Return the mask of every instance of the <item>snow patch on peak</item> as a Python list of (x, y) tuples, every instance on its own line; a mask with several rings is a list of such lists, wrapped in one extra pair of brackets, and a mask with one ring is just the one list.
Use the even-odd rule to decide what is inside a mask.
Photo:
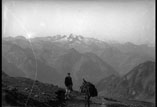
[(71, 42), (76, 42), (81, 41), (85, 38), (83, 36), (79, 35), (70, 34), (67, 38), (67, 40)]
[(76, 42), (82, 41), (84, 38), (83, 36), (79, 35), (70, 34), (69, 36), (63, 35), (59, 35), (53, 36), (53, 38), (56, 42), (63, 41)]

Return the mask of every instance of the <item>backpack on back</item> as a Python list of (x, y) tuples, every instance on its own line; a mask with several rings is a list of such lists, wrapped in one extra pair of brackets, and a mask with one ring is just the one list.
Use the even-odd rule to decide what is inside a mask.
[(90, 84), (90, 89), (89, 89), (91, 97), (94, 97), (98, 95), (98, 94), (97, 90), (93, 84)]

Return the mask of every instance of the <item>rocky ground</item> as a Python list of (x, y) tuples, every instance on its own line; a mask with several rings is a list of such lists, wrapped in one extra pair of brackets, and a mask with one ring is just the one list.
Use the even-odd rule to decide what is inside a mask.
[(3, 72), (2, 75), (2, 106), (5, 107), (7, 106), (11, 107), (15, 106), (20, 107), (58, 107), (63, 104), (64, 104), (64, 99), (63, 101), (65, 90), (63, 89), (58, 87), (51, 84), (45, 84), (38, 81), (34, 81), (30, 79), (18, 77), (11, 77), (7, 75)]
[(66, 107), (155, 107), (155, 104), (149, 102), (137, 101), (122, 99), (115, 99), (111, 98), (99, 97), (91, 98), (90, 105), (91, 106), (87, 106), (87, 104), (85, 100), (84, 101), (84, 96), (82, 95), (77, 94), (76, 97), (73, 93), (74, 96), (71, 98), (72, 99), (66, 102), (68, 106)]
[[(5, 107), (50, 107), (84, 107), (88, 105), (84, 99), (84, 95), (76, 91), (72, 92), (71, 95), (71, 99), (67, 100), (64, 99), (64, 96), (65, 90), (56, 86), (49, 84), (42, 83), (38, 81), (33, 81), (29, 79), (17, 77), (11, 77), (2, 72), (2, 106)], [(137, 101), (132, 101), (124, 99), (117, 99), (101, 97), (94, 97), (96, 98), (91, 98), (90, 105), (90, 107), (155, 107), (155, 104), (147, 102)]]

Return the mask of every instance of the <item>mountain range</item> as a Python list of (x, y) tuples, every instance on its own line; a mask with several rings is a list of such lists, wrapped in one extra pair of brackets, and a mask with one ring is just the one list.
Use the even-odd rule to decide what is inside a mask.
[(155, 60), (155, 47), (150, 47), (146, 45), (136, 45), (132, 43), (127, 43), (123, 44), (117, 43), (111, 43), (104, 41), (99, 40), (92, 38), (86, 38), (80, 35), (71, 34), (68, 36), (64, 35), (60, 35), (43, 37), (38, 37), (27, 39), (23, 36), (11, 37), (7, 37), (2, 39), (2, 69), (8, 74), (12, 76), (29, 77), (27, 78), (35, 79), (39, 80), (43, 82), (50, 83), (64, 87), (64, 79), (68, 72), (70, 72), (73, 78), (74, 88), (78, 89), (81, 83), (83, 78), (84, 78), (94, 83), (96, 83), (106, 77), (110, 77), (112, 75), (119, 76), (123, 76), (127, 74), (130, 70), (139, 64), (144, 62), (148, 60), (153, 61)]

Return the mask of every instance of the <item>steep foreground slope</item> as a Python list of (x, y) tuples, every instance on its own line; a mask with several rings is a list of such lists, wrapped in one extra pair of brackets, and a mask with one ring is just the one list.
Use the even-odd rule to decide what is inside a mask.
[(64, 101), (59, 98), (60, 95), (56, 93), (59, 92), (59, 91), (63, 93), (62, 96), (64, 99), (64, 95), (65, 91), (62, 89), (58, 87), (51, 84), (45, 84), (38, 81), (35, 81), (35, 85), (33, 86), (34, 81), (30, 79), (19, 77), (11, 77), (6, 74), (3, 71), (2, 73), (2, 106), (15, 107), (13, 106), (20, 107), (25, 107), (23, 106), (30, 107), (48, 107), (52, 106), (57, 107), (62, 106), (64, 105)]
[(133, 69), (128, 73), (122, 77), (118, 77), (113, 75), (100, 81), (97, 85), (98, 91), (99, 89), (99, 94), (102, 95), (116, 97), (138, 100), (146, 101), (155, 102), (155, 63), (151, 61), (148, 61), (141, 64), (140, 64)]

